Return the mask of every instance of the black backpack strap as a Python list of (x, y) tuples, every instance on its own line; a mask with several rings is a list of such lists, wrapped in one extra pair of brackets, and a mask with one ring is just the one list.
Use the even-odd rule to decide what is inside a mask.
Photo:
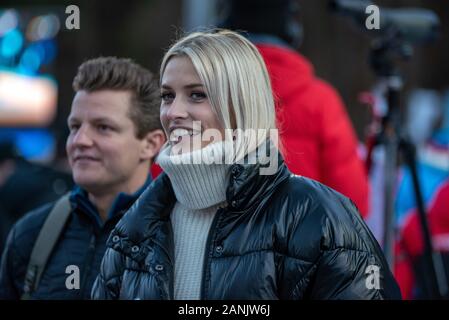
[(46, 219), (43, 226), (40, 231), (36, 241), (33, 247), (26, 273), (24, 283), (24, 292), (20, 299), (27, 300), (31, 298), (31, 293), (37, 289), (40, 279), (45, 268), (50, 255), (66, 223), (71, 212), (71, 208), (69, 198), (70, 194), (68, 192), (58, 200), (49, 214)]

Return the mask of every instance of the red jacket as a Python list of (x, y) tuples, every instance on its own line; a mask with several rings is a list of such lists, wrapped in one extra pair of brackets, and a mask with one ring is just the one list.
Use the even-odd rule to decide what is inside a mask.
[[(422, 262), (422, 257), (424, 249), (424, 245), (419, 217), (416, 210), (410, 214), (401, 231), (396, 248), (397, 252), (397, 258), (395, 264), (395, 276), (400, 286), (403, 298), (408, 299), (416, 298), (416, 294), (414, 290), (423, 279), (420, 278), (427, 276), (414, 272)], [(449, 274), (449, 267), (447, 263), (449, 254), (449, 181), (446, 181), (439, 189), (436, 193), (430, 205), (427, 216), (434, 251), (442, 253), (443, 261), (446, 272), (446, 279)]]
[(264, 44), (258, 44), (257, 46), (265, 61), (270, 75), (276, 102), (276, 114), (281, 142), (284, 148), (282, 152), (288, 167), (293, 173), (305, 176), (320, 181), (352, 199), (359, 209), (363, 216), (368, 212), (368, 178), (362, 161), (357, 155), (357, 139), (340, 97), (330, 85), (314, 76), (313, 67), (305, 58), (295, 51), (279, 46)]

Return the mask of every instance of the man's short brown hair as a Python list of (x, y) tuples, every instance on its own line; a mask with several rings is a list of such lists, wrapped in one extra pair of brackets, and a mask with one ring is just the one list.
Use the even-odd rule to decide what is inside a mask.
[(151, 72), (129, 59), (112, 57), (100, 57), (86, 61), (80, 65), (72, 84), (74, 91), (83, 91), (91, 92), (101, 90), (117, 90), (130, 91), (131, 95), (130, 118), (136, 126), (136, 137), (142, 139), (149, 132), (158, 129), (162, 129), (159, 116), (160, 104), (160, 95), (157, 82)]

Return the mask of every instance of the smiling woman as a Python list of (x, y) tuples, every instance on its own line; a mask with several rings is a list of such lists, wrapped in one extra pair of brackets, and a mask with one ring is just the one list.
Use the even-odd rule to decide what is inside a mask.
[(173, 152), (178, 154), (177, 150), (191, 151), (199, 149), (210, 143), (210, 141), (205, 141), (199, 138), (200, 144), (194, 143), (196, 141), (195, 136), (200, 135), (205, 131), (209, 129), (218, 129), (222, 137), (224, 137), (224, 125), (219, 122), (217, 114), (211, 107), (206, 90), (193, 65), (190, 59), (184, 56), (171, 58), (165, 69), (161, 81), (162, 97), (161, 110), (161, 121), (167, 136), (173, 145)]
[[(239, 35), (231, 32), (225, 37), (200, 38), (195, 34), (188, 36), (171, 47), (164, 57), (160, 69), (162, 94), (161, 121), (168, 136), (172, 133), (171, 128), (192, 128), (192, 123), (199, 122), (203, 136), (201, 148), (211, 142), (207, 137), (215, 137), (219, 140), (234, 140), (235, 154), (235, 160), (240, 159), (249, 151), (253, 150), (268, 138), (271, 130), (275, 129), (274, 104), (271, 87), (266, 68), (262, 59), (256, 48)], [(226, 135), (225, 128), (234, 130), (234, 136)], [(184, 143), (189, 143), (188, 139), (180, 140)], [(171, 150), (176, 153), (178, 146)], [(211, 41), (218, 45), (211, 45)], [(178, 112), (185, 112), (181, 116)], [(259, 93), (253, 96), (252, 92)], [(235, 43), (240, 43), (236, 48)], [(216, 130), (211, 133), (206, 131)], [(180, 139), (175, 136), (175, 140)]]
[[(350, 200), (318, 182), (291, 174), (268, 133), (275, 128), (273, 98), (266, 68), (256, 48), (242, 36), (226, 30), (190, 34), (173, 45), (164, 56), (161, 68), (161, 119), (164, 129), (171, 138), (156, 160), (165, 171), (144, 193), (113, 230), (92, 295), (96, 299), (370, 299), (400, 298), (399, 290), (379, 246)], [(268, 174), (262, 172), (263, 165), (260, 155), (268, 152), (270, 162), (275, 163), (274, 170)], [(226, 156), (227, 151), (237, 149), (234, 161), (221, 163), (209, 160)], [(218, 131), (222, 137), (212, 141), (202, 138), (210, 130)], [(202, 143), (193, 148), (182, 148), (199, 137)], [(203, 160), (190, 162), (176, 161), (185, 158)]]

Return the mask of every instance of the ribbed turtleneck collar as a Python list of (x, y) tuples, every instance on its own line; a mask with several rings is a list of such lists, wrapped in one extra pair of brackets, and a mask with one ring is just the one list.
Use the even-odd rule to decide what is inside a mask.
[(215, 160), (220, 159), (224, 160), (226, 152), (226, 144), (222, 142), (217, 142), (195, 151), (178, 155), (170, 155), (171, 147), (169, 146), (163, 149), (157, 158), (157, 162), (168, 176), (170, 180), (178, 202), (189, 209), (204, 209), (222, 203), (226, 200), (226, 189), (228, 184), (230, 172), (230, 164), (226, 164)]

